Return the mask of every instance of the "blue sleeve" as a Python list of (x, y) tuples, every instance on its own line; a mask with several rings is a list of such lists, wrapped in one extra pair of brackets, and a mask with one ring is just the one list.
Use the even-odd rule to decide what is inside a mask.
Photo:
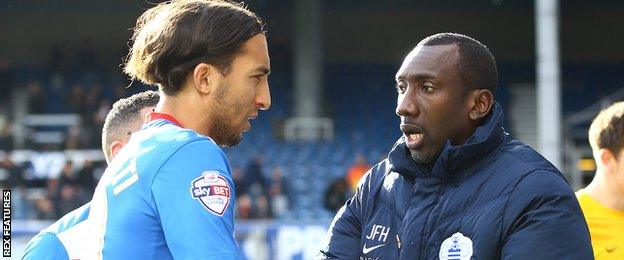
[(355, 195), (347, 201), (343, 207), (338, 211), (331, 224), (324, 239), (320, 253), (317, 257), (319, 259), (359, 259), (361, 252), (360, 246), (361, 238), (361, 220), (363, 213), (363, 204), (370, 193), (370, 181), (371, 171), (368, 172), (360, 181)]
[(38, 260), (49, 260), (66, 259), (70, 259), (64, 247), (58, 238), (54, 235), (46, 232), (43, 232), (38, 234), (29, 241), (24, 251), (24, 255), (22, 257), (23, 260), (31, 260), (29, 259)]
[(589, 231), (577, 200), (567, 182), (557, 173), (546, 171), (538, 171), (530, 174), (523, 179), (514, 190), (508, 203), (504, 223), (509, 231), (501, 251), (501, 259), (594, 259), (590, 241)]
[(233, 218), (234, 200), (234, 188), (225, 154), (214, 144), (205, 139), (186, 144), (172, 155), (163, 165), (154, 178), (152, 185), (152, 193), (156, 210), (163, 229), (166, 242), (172, 255), (176, 259), (237, 259), (239, 254), (234, 235)]

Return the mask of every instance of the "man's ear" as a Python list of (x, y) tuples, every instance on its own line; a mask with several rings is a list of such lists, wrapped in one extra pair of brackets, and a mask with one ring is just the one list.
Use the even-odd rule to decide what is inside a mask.
[(480, 120), (488, 115), (492, 107), (493, 103), (493, 95), (491, 91), (486, 89), (475, 89), (472, 98), (473, 100), (469, 115), (471, 120), (476, 121)]
[(212, 65), (205, 63), (200, 63), (195, 67), (191, 76), (194, 84), (195, 89), (200, 93), (208, 95), (220, 84), (220, 80), (222, 79), (222, 75), (218, 69)]
[(126, 143), (120, 140), (114, 140), (111, 144), (109, 150), (110, 148), (111, 159), (111, 161), (123, 147)]
[(613, 153), (607, 149), (603, 148), (602, 147), (599, 151), (598, 149), (598, 154), (595, 159), (598, 160), (600, 164), (604, 166), (606, 171), (609, 172), (614, 172), (614, 171), (613, 167), (617, 167), (617, 164), (616, 159)]

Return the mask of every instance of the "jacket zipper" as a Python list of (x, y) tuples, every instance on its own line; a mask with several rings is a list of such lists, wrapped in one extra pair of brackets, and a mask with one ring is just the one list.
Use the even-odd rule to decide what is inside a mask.
[(440, 197), (442, 196), (443, 188), (444, 187), (442, 183), (440, 183), (440, 189), (439, 187), (436, 193), (436, 200), (434, 204), (433, 203), (432, 208), (427, 217), (425, 221), (425, 226), (423, 230), (423, 239), (421, 240), (420, 247), (420, 252), (419, 259), (427, 259), (422, 255), (425, 254), (425, 246), (428, 242), (428, 235), (426, 235), (430, 232), (429, 227), (429, 222), (431, 221), (430, 217), (433, 212), (437, 207), (439, 204)]

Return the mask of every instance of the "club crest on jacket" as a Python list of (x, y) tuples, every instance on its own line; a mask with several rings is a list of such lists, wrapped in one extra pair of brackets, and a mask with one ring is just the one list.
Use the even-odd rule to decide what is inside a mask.
[(465, 236), (462, 233), (458, 232), (447, 238), (442, 242), (440, 249), (439, 256), (440, 260), (449, 260), (453, 259), (458, 260), (469, 260), (473, 253), (473, 243), (471, 239)]

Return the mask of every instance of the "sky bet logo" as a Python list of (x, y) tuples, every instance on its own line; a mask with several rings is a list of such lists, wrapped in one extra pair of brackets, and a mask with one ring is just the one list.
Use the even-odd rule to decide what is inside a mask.
[(212, 186), (208, 187), (202, 187), (194, 189), (193, 190), (193, 196), (195, 197), (199, 197), (217, 195), (225, 196), (229, 197), (230, 195), (228, 186)]
[[(367, 241), (364, 245), (362, 249), (362, 253), (365, 255), (373, 251), (374, 250), (382, 247), (385, 246), (385, 243), (390, 231), (390, 228), (385, 226), (375, 224), (372, 228), (369, 235), (366, 236)], [(375, 243), (368, 244), (371, 240), (377, 242)]]
[(231, 197), (229, 184), (225, 178), (220, 175), (217, 171), (205, 171), (191, 183), (190, 191), (193, 198), (198, 200), (206, 210), (218, 216), (223, 216), (223, 215), (228, 207), (230, 198)]

